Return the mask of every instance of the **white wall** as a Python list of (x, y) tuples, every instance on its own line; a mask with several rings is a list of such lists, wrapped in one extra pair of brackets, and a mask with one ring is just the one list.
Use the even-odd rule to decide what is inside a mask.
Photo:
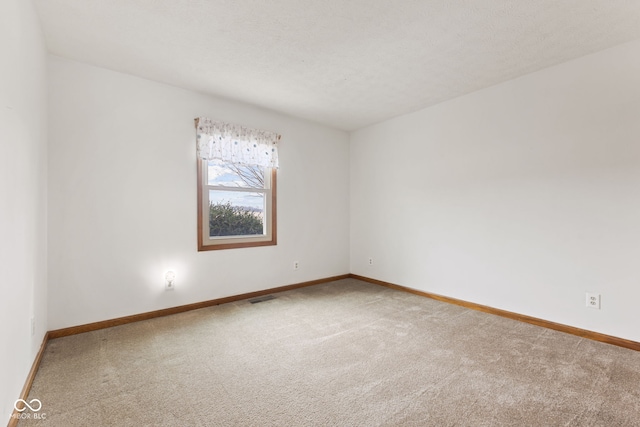
[[(49, 237), (49, 326), (51, 330), (174, 306), (348, 273), (349, 241), (348, 137), (346, 133), (245, 105), (50, 56)], [(197, 252), (195, 131), (193, 119), (199, 115), (281, 133), (280, 168), (278, 178), (278, 245), (269, 247)], [(169, 267), (177, 271), (177, 285), (174, 291), (165, 292), (163, 274)], [(300, 270), (293, 271), (294, 260), (300, 261)]]
[[(0, 2), (0, 270), (2, 277), (0, 284), (0, 383), (0, 424), (7, 423), (47, 329), (46, 318), (46, 156), (46, 54), (38, 22), (30, 1), (9, 0)], [(31, 317), (36, 321), (35, 335), (31, 334)]]
[[(637, 303), (640, 299), (640, 62), (640, 40), (538, 72), (352, 133), (350, 147), (351, 169), (351, 272), (385, 281), (629, 339), (640, 341)], [(585, 308), (586, 291), (602, 293), (601, 311)], [(368, 257), (374, 258), (374, 266), (367, 266)]]

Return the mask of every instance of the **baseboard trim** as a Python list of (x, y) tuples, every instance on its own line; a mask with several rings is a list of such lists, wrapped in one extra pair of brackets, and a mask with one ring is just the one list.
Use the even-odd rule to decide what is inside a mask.
[[(37, 373), (47, 344), (50, 337), (48, 332), (44, 335), (42, 343), (33, 363), (24, 385), (20, 395), (19, 399), (27, 400), (29, 394), (34, 380)], [(16, 417), (21, 413), (14, 409), (11, 417), (7, 427), (15, 427), (18, 425), (19, 419)]]
[(281, 292), (338, 280), (349, 278), (349, 274), (335, 276), (278, 287), (242, 294), (189, 304), (112, 319), (81, 325), (49, 331), (48, 334), (49, 339), (54, 339), (126, 324), (180, 313), (213, 306), (261, 296), (277, 292)]
[(504, 310), (478, 304), (440, 295), (422, 291), (367, 277), (354, 274), (350, 274), (348, 277), (389, 288), (406, 292), (444, 302), (487, 313), (531, 324), (597, 341), (637, 351), (640, 351), (640, 342), (633, 341), (617, 337), (578, 328), (541, 319)]

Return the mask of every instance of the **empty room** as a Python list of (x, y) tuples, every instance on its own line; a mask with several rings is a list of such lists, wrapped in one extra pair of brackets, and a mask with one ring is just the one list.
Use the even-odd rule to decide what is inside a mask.
[(0, 304), (0, 426), (640, 426), (640, 90), (640, 3), (636, 0), (410, 0), (243, 1), (197, 0), (0, 0)]

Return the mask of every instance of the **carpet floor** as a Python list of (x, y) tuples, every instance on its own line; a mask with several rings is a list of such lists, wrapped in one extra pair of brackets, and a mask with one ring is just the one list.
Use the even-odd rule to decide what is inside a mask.
[(45, 420), (24, 419), (19, 426), (396, 426), (640, 426), (640, 353), (351, 279), (274, 294), (278, 298), (255, 304), (241, 301), (49, 341), (30, 394), (41, 401)]

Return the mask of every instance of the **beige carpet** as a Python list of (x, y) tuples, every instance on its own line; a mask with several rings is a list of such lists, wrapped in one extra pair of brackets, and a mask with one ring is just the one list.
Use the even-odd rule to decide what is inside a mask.
[(50, 341), (29, 397), (41, 399), (46, 421), (23, 420), (19, 426), (402, 426), (640, 426), (640, 353), (596, 342), (350, 279), (276, 294), (277, 299), (256, 304), (243, 301)]

